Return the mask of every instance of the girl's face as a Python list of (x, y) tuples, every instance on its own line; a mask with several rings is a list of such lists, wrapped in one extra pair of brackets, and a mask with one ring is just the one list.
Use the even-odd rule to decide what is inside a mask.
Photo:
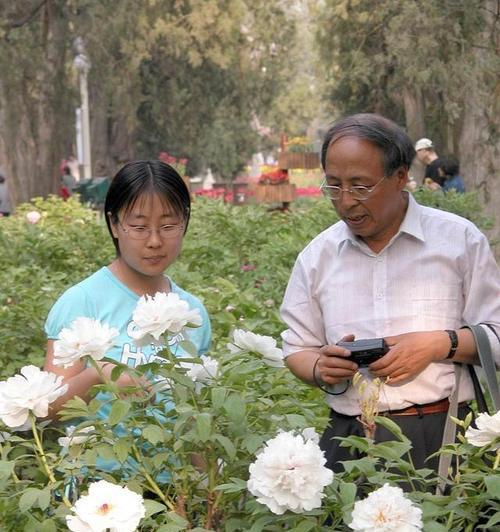
[(120, 254), (119, 261), (131, 273), (142, 276), (151, 277), (161, 276), (165, 271), (177, 258), (181, 250), (184, 231), (184, 219), (172, 209), (164, 199), (154, 193), (141, 195), (130, 208), (124, 209), (118, 214), (118, 223), (112, 225), (113, 236), (118, 239)]

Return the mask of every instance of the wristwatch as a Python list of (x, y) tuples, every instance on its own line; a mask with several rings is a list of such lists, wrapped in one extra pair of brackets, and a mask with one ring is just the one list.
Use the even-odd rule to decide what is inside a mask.
[(451, 345), (451, 347), (446, 359), (450, 359), (453, 358), (456, 352), (458, 345), (458, 338), (457, 333), (453, 330), (445, 330), (445, 331), (448, 335), (450, 339)]

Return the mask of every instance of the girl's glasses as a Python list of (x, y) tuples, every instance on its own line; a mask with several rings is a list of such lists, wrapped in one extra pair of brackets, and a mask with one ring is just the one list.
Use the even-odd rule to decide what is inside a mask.
[(161, 239), (167, 239), (179, 236), (184, 230), (184, 224), (166, 224), (161, 226), (157, 229), (141, 225), (133, 225), (125, 227), (120, 221), (118, 221), (121, 228), (131, 239), (138, 240), (145, 240), (151, 237), (153, 231), (157, 231)]

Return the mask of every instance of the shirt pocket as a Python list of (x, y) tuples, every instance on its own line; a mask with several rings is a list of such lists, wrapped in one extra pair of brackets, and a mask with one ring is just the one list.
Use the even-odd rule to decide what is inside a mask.
[(450, 327), (460, 321), (463, 308), (463, 300), (461, 284), (457, 283), (445, 283), (429, 282), (428, 280), (420, 286), (414, 286), (412, 289), (412, 304), (413, 316), (418, 325), (422, 326), (438, 328), (443, 327)]

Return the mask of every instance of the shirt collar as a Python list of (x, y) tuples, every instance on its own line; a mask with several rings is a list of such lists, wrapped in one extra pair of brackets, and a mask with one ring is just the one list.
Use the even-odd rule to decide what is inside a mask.
[[(418, 204), (411, 193), (403, 192), (408, 195), (408, 207), (404, 218), (400, 226), (398, 233), (391, 239), (391, 244), (401, 233), (405, 233), (423, 242), (425, 239), (420, 219), (422, 207)], [(346, 243), (350, 242), (354, 245), (359, 247), (360, 243), (360, 239), (351, 231), (345, 222), (342, 221), (340, 226), (338, 229), (338, 238), (337, 242), (338, 246), (338, 251), (340, 252)]]

